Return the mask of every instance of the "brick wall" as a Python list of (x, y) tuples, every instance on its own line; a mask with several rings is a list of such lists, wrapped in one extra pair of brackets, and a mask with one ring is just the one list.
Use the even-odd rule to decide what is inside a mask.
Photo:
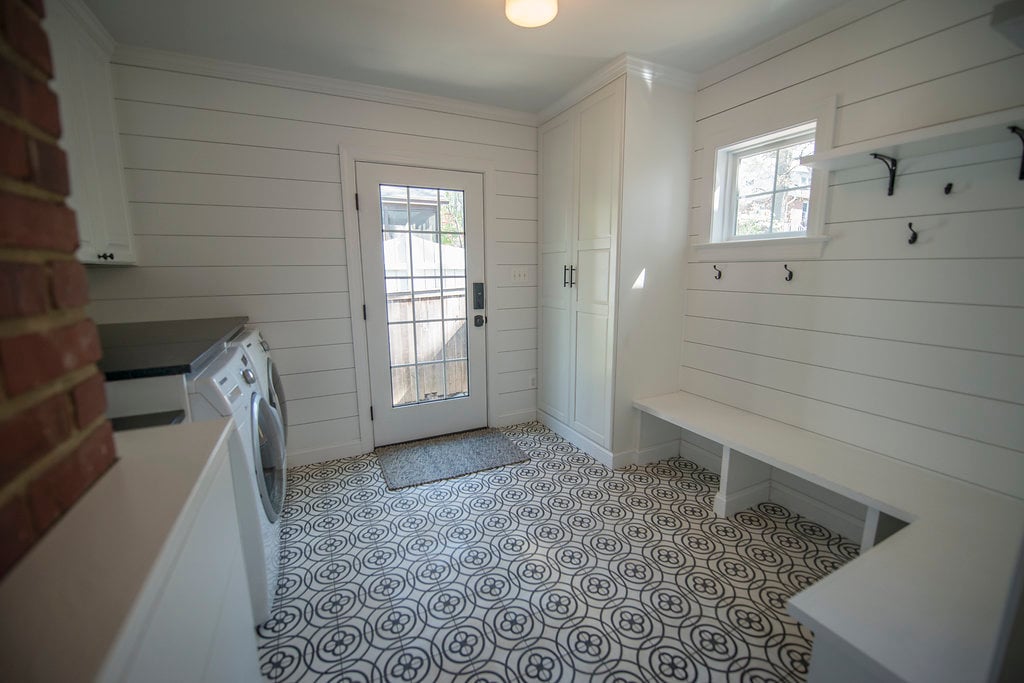
[(96, 328), (83, 309), (88, 300), (85, 269), (74, 257), (78, 239), (74, 214), (63, 203), (69, 188), (66, 155), (56, 144), (60, 131), (57, 98), (47, 84), (53, 72), (48, 40), (40, 22), (44, 12), (42, 0), (0, 0), (0, 578), (6, 573), (115, 460), (112, 432), (104, 413), (103, 379), (94, 366), (101, 352)]

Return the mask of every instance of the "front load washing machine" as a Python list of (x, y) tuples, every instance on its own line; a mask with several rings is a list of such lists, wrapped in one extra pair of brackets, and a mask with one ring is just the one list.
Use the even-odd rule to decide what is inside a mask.
[(262, 623), (269, 618), (277, 585), (280, 559), (280, 515), (284, 500), (285, 479), (283, 430), (278, 415), (258, 389), (256, 375), (249, 360), (240, 348), (230, 348), (189, 382), (189, 400), (193, 421), (232, 416), (236, 428), (230, 439), (229, 448), (243, 550), (256, 623)]
[(270, 346), (264, 339), (258, 328), (245, 328), (228, 342), (228, 347), (237, 347), (242, 348), (248, 358), (252, 360), (257, 377), (257, 383), (262, 393), (280, 416), (284, 431), (285, 438), (287, 442), (287, 407), (285, 395), (279, 373), (270, 353)]

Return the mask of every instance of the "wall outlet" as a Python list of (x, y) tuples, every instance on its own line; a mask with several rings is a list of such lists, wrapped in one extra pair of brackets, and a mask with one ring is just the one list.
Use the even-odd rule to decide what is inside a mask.
[(529, 384), (530, 388), (536, 388), (537, 384), (536, 375), (531, 375), (530, 377)]
[(522, 267), (515, 267), (511, 269), (511, 279), (512, 283), (524, 283), (529, 281), (529, 273), (527, 269)]

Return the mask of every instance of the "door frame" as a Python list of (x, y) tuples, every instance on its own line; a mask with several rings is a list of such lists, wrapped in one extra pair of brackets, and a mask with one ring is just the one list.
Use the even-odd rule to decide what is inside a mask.
[(495, 235), (496, 171), (493, 161), (487, 159), (408, 150), (398, 151), (393, 147), (370, 143), (367, 139), (376, 135), (354, 131), (341, 137), (339, 147), (342, 199), (342, 215), (344, 228), (356, 380), (356, 389), (361, 452), (368, 453), (374, 449), (373, 424), (369, 416), (371, 397), (366, 326), (361, 314), (361, 308), (365, 302), (358, 217), (355, 200), (356, 162), (363, 162), (478, 173), (483, 177), (483, 192), (484, 276), (488, 321), (485, 326), (487, 398), (487, 426), (497, 425), (495, 410), (498, 404), (497, 346), (492, 329), (502, 317), (493, 300), (497, 287), (492, 280), (497, 276)]

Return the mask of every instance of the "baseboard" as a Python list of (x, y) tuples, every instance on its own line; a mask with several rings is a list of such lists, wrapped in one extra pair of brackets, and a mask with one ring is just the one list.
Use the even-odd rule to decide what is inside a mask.
[(490, 427), (499, 428), (536, 421), (538, 413), (532, 409), (495, 416), (494, 422)]
[(631, 450), (612, 454), (611, 460), (612, 464), (611, 469), (620, 469), (632, 465), (648, 465), (673, 458), (679, 456), (679, 441), (673, 441), (648, 447), (635, 451)]
[(372, 445), (368, 449), (362, 441), (358, 440), (341, 444), (295, 452), (289, 452), (287, 456), (287, 467), (295, 467), (342, 459), (355, 457), (372, 451)]
[(614, 469), (616, 458), (610, 451), (566, 425), (562, 422), (543, 411), (538, 410), (537, 415), (537, 420), (610, 469)]
[(731, 493), (727, 496), (720, 490), (714, 497), (714, 512), (721, 517), (728, 517), (740, 511), (748, 509), (756, 505), (770, 500), (771, 486), (770, 479), (755, 484), (739, 491)]
[(705, 449), (684, 439), (681, 442), (679, 455), (703, 468), (720, 474), (721, 470), (722, 457), (720, 452), (716, 454)]
[(801, 515), (818, 524), (849, 539), (859, 542), (862, 538), (865, 522), (826, 503), (785, 485), (773, 481), (771, 485), (770, 500), (783, 506), (796, 513)]

